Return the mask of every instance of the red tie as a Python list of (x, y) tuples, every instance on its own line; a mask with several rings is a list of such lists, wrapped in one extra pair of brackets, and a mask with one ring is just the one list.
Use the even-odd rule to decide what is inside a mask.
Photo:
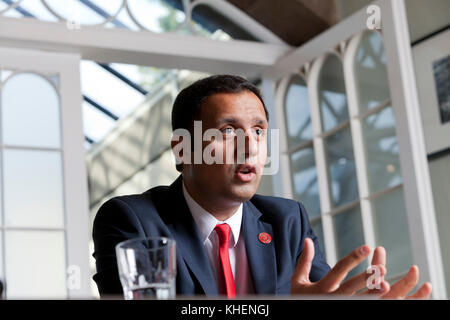
[(220, 294), (226, 294), (230, 298), (235, 297), (236, 293), (235, 284), (229, 257), (229, 238), (231, 229), (228, 224), (218, 224), (215, 228), (216, 233), (218, 234), (219, 240), (219, 267), (220, 287)]

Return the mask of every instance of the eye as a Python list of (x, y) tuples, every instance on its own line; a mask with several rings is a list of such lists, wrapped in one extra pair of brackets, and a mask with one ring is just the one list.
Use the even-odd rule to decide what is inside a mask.
[(223, 134), (227, 134), (228, 135), (234, 133), (234, 128), (230, 127), (225, 127), (227, 128), (224, 128), (221, 130)]
[(259, 136), (263, 136), (264, 134), (264, 130), (261, 128), (256, 128), (255, 131), (256, 135)]

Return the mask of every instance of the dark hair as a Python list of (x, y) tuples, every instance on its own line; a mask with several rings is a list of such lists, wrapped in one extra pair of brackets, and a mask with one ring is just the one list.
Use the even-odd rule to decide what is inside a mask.
[[(214, 94), (221, 93), (240, 93), (244, 91), (249, 91), (255, 94), (259, 99), (263, 105), (267, 120), (269, 120), (269, 114), (263, 100), (259, 89), (253, 84), (244, 78), (239, 76), (231, 75), (216, 75), (198, 80), (181, 91), (176, 98), (172, 110), (172, 130), (183, 129), (190, 130), (194, 120), (199, 114), (200, 106), (205, 99)], [(176, 165), (177, 171), (181, 171), (181, 165)]]

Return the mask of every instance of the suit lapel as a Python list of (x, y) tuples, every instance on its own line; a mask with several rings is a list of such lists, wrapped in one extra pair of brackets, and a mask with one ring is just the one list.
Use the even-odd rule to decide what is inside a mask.
[(244, 235), (247, 256), (251, 273), (253, 278), (253, 283), (257, 294), (276, 294), (276, 263), (275, 248), (273, 240), (269, 243), (264, 243), (258, 239), (261, 232), (266, 232), (273, 238), (273, 233), (272, 226), (259, 218), (262, 216), (261, 212), (250, 202), (248, 201), (244, 203), (243, 212), (243, 224), (242, 228)]
[(189, 268), (195, 276), (206, 294), (213, 295), (218, 294), (218, 288), (205, 250), (198, 231), (197, 227), (188, 207), (182, 192), (182, 179), (181, 176), (169, 187), (169, 196), (166, 201), (171, 204), (167, 214), (172, 218), (168, 221), (167, 225), (175, 239), (178, 250)]
[[(158, 199), (160, 204), (166, 208), (163, 219), (168, 227), (176, 242), (178, 252), (194, 275), (207, 295), (218, 295), (218, 290), (211, 266), (199, 234), (197, 227), (188, 207), (182, 192), (182, 178), (181, 176), (170, 186), (165, 199)], [(261, 220), (262, 213), (248, 200), (243, 206), (242, 229), (244, 236), (248, 262), (256, 294), (276, 294), (276, 288), (277, 270), (276, 263), (275, 246), (273, 240), (269, 243), (264, 243), (259, 240), (260, 233), (265, 232), (273, 237), (272, 225)]]

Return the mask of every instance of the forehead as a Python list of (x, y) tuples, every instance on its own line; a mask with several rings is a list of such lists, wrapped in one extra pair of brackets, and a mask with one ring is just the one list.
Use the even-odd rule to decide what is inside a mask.
[(242, 118), (259, 116), (266, 120), (266, 114), (261, 100), (252, 92), (248, 90), (237, 93), (217, 93), (210, 96), (203, 101), (200, 107), (200, 117), (204, 120), (219, 120), (219, 118), (225, 117)]

